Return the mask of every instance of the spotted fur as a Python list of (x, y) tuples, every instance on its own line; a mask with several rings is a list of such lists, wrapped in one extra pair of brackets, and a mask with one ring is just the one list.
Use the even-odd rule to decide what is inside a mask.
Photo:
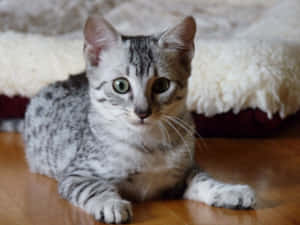
[[(167, 193), (205, 202), (211, 205), (234, 208), (238, 207), (245, 208), (254, 206), (254, 195), (249, 187), (223, 184), (212, 179), (197, 167), (194, 160), (194, 140), (192, 119), (185, 106), (188, 79), (190, 72), (190, 65), (193, 53), (193, 40), (195, 32), (195, 21), (189, 16), (182, 23), (160, 35), (131, 37), (120, 36), (104, 19), (90, 17), (85, 28), (85, 55), (87, 63), (86, 73), (70, 77), (68, 80), (52, 84), (42, 90), (31, 101), (26, 113), (24, 138), (26, 146), (26, 156), (31, 171), (53, 177), (58, 181), (59, 191), (62, 197), (91, 214), (98, 220), (108, 223), (124, 223), (131, 221), (132, 213), (130, 200), (141, 201), (161, 197)], [(113, 81), (119, 77), (126, 78), (131, 86), (128, 93), (120, 94), (113, 90)], [(170, 81), (169, 88), (161, 94), (154, 93), (152, 87), (155, 81), (162, 76)], [(138, 115), (146, 111), (149, 113), (141, 119)]]

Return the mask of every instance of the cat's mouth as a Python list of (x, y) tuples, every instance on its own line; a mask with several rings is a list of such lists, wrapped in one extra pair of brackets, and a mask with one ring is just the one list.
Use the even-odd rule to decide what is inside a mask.
[(151, 116), (144, 118), (140, 118), (135, 115), (134, 115), (128, 118), (129, 125), (130, 124), (133, 128), (142, 129), (147, 129), (154, 126), (156, 123), (157, 119)]
[(139, 119), (141, 120), (136, 120), (131, 123), (135, 126), (150, 126), (151, 124), (151, 122), (147, 119)]
[(140, 124), (143, 125), (145, 124), (145, 120), (144, 119), (140, 119)]
[(150, 125), (149, 121), (144, 119), (140, 119), (137, 123), (137, 125), (145, 126)]

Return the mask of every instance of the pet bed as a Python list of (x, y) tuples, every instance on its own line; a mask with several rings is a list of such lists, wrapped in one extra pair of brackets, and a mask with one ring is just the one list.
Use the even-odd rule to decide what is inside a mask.
[[(15, 13), (10, 20), (11, 25), (3, 28), (16, 30), (0, 33), (0, 48), (3, 55), (0, 61), (2, 70), (0, 74), (0, 91), (2, 95), (0, 99), (1, 117), (22, 116), (27, 102), (26, 98), (33, 96), (40, 88), (52, 82), (65, 79), (71, 74), (79, 73), (85, 68), (82, 56), (82, 39), (80, 30), (85, 19), (88, 14), (103, 12), (108, 20), (124, 33), (137, 33), (151, 32), (174, 23), (184, 15), (191, 14), (195, 16), (198, 26), (195, 56), (193, 62), (192, 75), (190, 79), (187, 106), (194, 116), (198, 131), (203, 136), (257, 136), (264, 135), (277, 128), (290, 116), (298, 112), (300, 105), (299, 93), (300, 89), (299, 35), (297, 29), (300, 24), (300, 3), (296, 0), (289, 0), (280, 2), (272, 1), (236, 1), (232, 0), (224, 1), (215, 0), (209, 3), (205, 1), (186, 0), (184, 8), (182, 1), (162, 1), (155, 0), (150, 2), (138, 0), (126, 1), (114, 1), (110, 4), (100, 1), (92, 1), (88, 4), (80, 0), (72, 1), (64, 0), (66, 10), (58, 11), (66, 16), (52, 12), (45, 6), (34, 10), (34, 15), (30, 12)], [(74, 13), (80, 14), (76, 21), (72, 21), (72, 27), (62, 27), (49, 22), (48, 29), (38, 23), (27, 18), (41, 17), (41, 21), (51, 18), (55, 22), (59, 17), (65, 25)], [(12, 13), (13, 1), (9, 1), (6, 6), (0, 5), (0, 18), (3, 12)], [(137, 8), (144, 19), (145, 28), (134, 14)], [(155, 18), (161, 18), (162, 23), (158, 27)], [(102, 11), (100, 6), (105, 3), (106, 14)], [(25, 24), (31, 22), (32, 26), (25, 28)], [(24, 20), (21, 24), (17, 22), (19, 18)], [(45, 14), (42, 10), (49, 10)], [(10, 112), (9, 107), (15, 112)]]

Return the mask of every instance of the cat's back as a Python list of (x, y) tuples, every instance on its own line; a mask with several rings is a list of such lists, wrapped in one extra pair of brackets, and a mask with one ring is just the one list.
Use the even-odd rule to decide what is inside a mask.
[[(45, 116), (48, 118), (54, 117), (59, 114), (62, 115), (67, 109), (67, 111), (74, 107), (77, 108), (78, 101), (82, 103), (82, 107), (84, 103), (87, 103), (87, 90), (88, 86), (87, 79), (84, 73), (78, 75), (71, 76), (68, 80), (56, 82), (45, 87), (37, 94), (31, 98), (30, 103), (26, 111), (25, 119), (28, 120), (31, 116), (35, 116), (35, 122), (38, 121), (38, 118)], [(28, 124), (29, 126), (33, 124)]]
[(67, 80), (54, 83), (44, 88), (35, 96), (31, 100), (25, 115), (25, 122), (24, 139), (26, 147), (26, 156), (32, 171), (52, 176), (55, 176), (55, 170), (59, 170), (72, 158), (80, 140), (80, 134), (86, 123), (89, 100), (88, 95), (88, 82), (84, 73), (79, 75), (72, 76)]

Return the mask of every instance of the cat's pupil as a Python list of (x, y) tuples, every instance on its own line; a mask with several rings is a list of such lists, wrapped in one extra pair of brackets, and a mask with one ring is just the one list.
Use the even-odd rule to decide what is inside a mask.
[(156, 80), (153, 86), (153, 91), (158, 94), (164, 92), (169, 89), (169, 87), (170, 81), (168, 79), (164, 78), (160, 78)]
[(124, 90), (125, 86), (126, 85), (122, 82), (119, 83), (119, 88), (120, 90)]

